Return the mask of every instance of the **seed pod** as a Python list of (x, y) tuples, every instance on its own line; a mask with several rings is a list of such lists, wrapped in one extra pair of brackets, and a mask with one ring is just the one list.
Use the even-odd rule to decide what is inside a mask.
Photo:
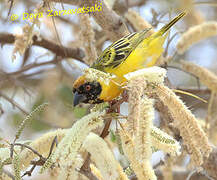
[(177, 50), (179, 54), (182, 54), (187, 50), (194, 44), (200, 41), (209, 37), (217, 35), (217, 22), (215, 21), (209, 21), (211, 22), (206, 22), (196, 26), (191, 27), (191, 28), (182, 35), (177, 44)]

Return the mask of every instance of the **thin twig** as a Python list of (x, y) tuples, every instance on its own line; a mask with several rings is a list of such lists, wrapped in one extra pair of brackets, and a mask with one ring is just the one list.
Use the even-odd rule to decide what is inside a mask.
[(28, 112), (27, 111), (23, 109), (24, 108), (19, 105), (19, 104), (9, 97), (1, 92), (0, 93), (0, 97), (4, 98), (6, 100), (10, 103), (15, 107), (16, 107), (22, 112), (26, 115), (28, 115)]
[(22, 67), (25, 65), (29, 58), (31, 50), (31, 47), (27, 47), (27, 49), (25, 50), (22, 62)]
[[(52, 16), (51, 20), (52, 18), (52, 23), (55, 31), (56, 37), (59, 43), (59, 44), (65, 55), (66, 57), (66, 53), (65, 49), (62, 44), (60, 38), (59, 34), (57, 30), (56, 24), (54, 18), (54, 16)], [(47, 2), (49, 9), (51, 10), (50, 4), (51, 3)], [(63, 4), (61, 3), (62, 8), (63, 8)]]
[(25, 144), (19, 143), (15, 143), (13, 145), (15, 146), (19, 146), (24, 147), (30, 150), (35, 154), (41, 159), (47, 159), (45, 158), (39, 153), (31, 147)]
[(55, 58), (49, 61), (39, 63), (35, 63), (29, 64), (23, 67), (19, 70), (14, 72), (8, 73), (6, 74), (10, 76), (11, 75), (18, 75), (24, 72), (37, 67), (51, 64), (55, 64), (59, 62), (57, 61), (61, 61), (63, 59)]
[(84, 175), (91, 180), (98, 180), (98, 178), (91, 172), (90, 165), (90, 155), (88, 152), (88, 155), (83, 165), (80, 169), (79, 172)]
[(58, 144), (57, 136), (55, 136), (52, 142), (50, 149), (50, 151), (47, 158), (49, 158), (52, 153), (53, 150), (55, 145), (55, 143), (57, 148)]
[(7, 17), (8, 16), (9, 18), (13, 5), (14, 1), (12, 0), (8, 0), (10, 1), (10, 5), (8, 13)]
[(168, 54), (169, 45), (170, 45), (172, 41), (179, 33), (177, 32), (174, 34), (168, 39), (165, 50), (163, 54), (163, 55), (165, 58)]

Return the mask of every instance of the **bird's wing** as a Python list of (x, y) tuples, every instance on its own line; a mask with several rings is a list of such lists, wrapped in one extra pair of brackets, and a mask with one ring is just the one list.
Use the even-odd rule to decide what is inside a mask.
[(93, 64), (91, 67), (102, 71), (105, 71), (106, 68), (114, 68), (116, 67), (126, 60), (126, 59), (135, 48), (147, 37), (147, 33), (150, 29), (151, 28), (147, 29), (146, 29), (138, 33), (135, 32), (123, 37), (124, 38), (122, 38), (115, 42), (103, 51), (103, 52)]

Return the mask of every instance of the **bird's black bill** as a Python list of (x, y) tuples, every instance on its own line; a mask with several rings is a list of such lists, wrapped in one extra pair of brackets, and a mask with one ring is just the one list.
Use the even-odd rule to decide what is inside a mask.
[(86, 98), (84, 95), (80, 94), (79, 95), (76, 91), (74, 94), (73, 105), (75, 106), (82, 102), (83, 102), (87, 99)]

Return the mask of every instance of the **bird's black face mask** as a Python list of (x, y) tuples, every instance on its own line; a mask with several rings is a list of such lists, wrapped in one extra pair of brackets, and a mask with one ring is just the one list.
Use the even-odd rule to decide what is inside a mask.
[(79, 87), (75, 89), (74, 87), (73, 91), (74, 95), (73, 104), (75, 106), (79, 104), (80, 103), (86, 103), (95, 104), (103, 102), (103, 100), (101, 100), (98, 98), (102, 90), (102, 88), (99, 82), (95, 82), (95, 81), (93, 82), (87, 82)]

